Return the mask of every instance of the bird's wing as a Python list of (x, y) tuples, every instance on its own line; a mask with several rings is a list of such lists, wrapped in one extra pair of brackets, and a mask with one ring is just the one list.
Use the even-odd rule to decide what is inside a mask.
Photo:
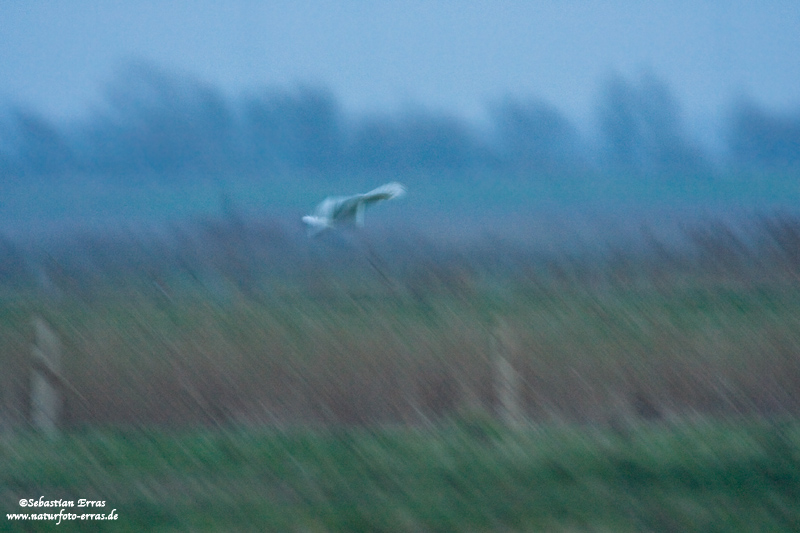
[(355, 216), (363, 195), (327, 197), (318, 205), (314, 212), (314, 216), (320, 219), (324, 219), (331, 223), (347, 219)]
[(339, 210), (342, 203), (348, 199), (348, 197), (327, 197), (317, 206), (314, 212), (314, 216), (331, 220), (334, 218), (335, 213)]
[(355, 216), (364, 196), (362, 195), (355, 195), (348, 197), (339, 197), (333, 205), (332, 203), (332, 218), (336, 220), (344, 220)]
[(391, 182), (375, 189), (360, 196), (362, 201), (366, 203), (372, 203), (383, 200), (389, 200), (403, 196), (406, 192), (406, 188), (398, 182)]

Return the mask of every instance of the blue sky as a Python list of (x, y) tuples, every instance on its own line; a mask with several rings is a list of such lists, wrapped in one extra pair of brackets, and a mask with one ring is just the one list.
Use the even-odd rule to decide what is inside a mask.
[(735, 98), (745, 95), (776, 111), (800, 108), (800, 10), (796, 1), (624, 1), (620, 0), (508, 1), (460, 1), (414, 0), (389, 2), (309, 0), (290, 1), (204, 0), (107, 2), (73, 1), (0, 0), (0, 102), (26, 104), (54, 118), (73, 118), (102, 103), (103, 88), (127, 60), (142, 60), (201, 79), (232, 95), (266, 86), (291, 87), (297, 84), (317, 84), (330, 88), (346, 109), (359, 112), (400, 110), (417, 106), (452, 112), (478, 120), (487, 103), (507, 95), (544, 99), (577, 120), (589, 117), (604, 79), (615, 73), (634, 78), (647, 70), (668, 82), (687, 115), (705, 117), (719, 112)]

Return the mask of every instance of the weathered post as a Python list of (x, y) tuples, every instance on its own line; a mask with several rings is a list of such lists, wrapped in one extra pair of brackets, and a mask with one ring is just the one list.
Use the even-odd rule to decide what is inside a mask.
[(516, 426), (523, 422), (524, 416), (521, 399), (521, 380), (519, 374), (510, 361), (513, 343), (510, 330), (504, 322), (500, 322), (495, 327), (492, 333), (493, 348), (492, 358), (494, 370), (494, 385), (498, 406), (499, 415), (504, 422), (510, 426)]
[(41, 317), (35, 317), (33, 321), (35, 332), (35, 343), (32, 348), (31, 405), (31, 421), (34, 427), (50, 437), (58, 435), (59, 422), (63, 401), (63, 394), (60, 374), (61, 370), (61, 345), (57, 335)]

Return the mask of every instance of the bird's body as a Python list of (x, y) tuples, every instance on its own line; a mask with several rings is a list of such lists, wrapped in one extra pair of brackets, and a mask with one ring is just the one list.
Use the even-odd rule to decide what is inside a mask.
[(304, 216), (302, 220), (308, 227), (309, 236), (313, 236), (326, 229), (332, 228), (336, 225), (354, 220), (357, 226), (363, 226), (365, 209), (369, 205), (384, 200), (394, 199), (404, 195), (406, 191), (404, 186), (395, 182), (391, 182), (366, 193), (349, 196), (326, 197), (317, 207), (313, 214)]

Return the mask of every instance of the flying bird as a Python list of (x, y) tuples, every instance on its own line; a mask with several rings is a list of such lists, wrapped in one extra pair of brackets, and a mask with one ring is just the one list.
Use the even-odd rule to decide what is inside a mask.
[(360, 227), (364, 225), (364, 215), (367, 206), (380, 201), (398, 198), (406, 194), (406, 187), (396, 182), (392, 182), (379, 187), (367, 193), (350, 196), (343, 196), (327, 197), (318, 205), (313, 214), (302, 217), (302, 221), (308, 226), (308, 236), (313, 236), (340, 223), (348, 222), (353, 219), (356, 225)]

